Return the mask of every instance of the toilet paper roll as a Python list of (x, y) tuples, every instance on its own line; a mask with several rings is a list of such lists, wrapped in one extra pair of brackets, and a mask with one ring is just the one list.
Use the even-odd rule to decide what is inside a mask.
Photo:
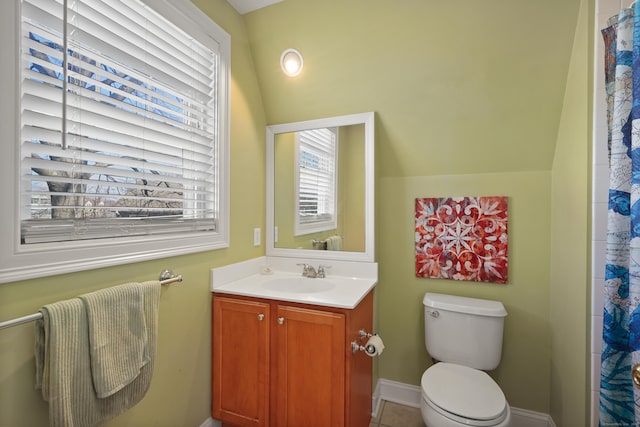
[(365, 348), (365, 352), (368, 356), (372, 357), (381, 355), (384, 349), (384, 345), (382, 339), (377, 335), (372, 335), (369, 339), (364, 347)]

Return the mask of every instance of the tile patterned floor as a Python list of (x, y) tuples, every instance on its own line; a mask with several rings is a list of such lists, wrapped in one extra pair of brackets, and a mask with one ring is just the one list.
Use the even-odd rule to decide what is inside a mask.
[(370, 424), (370, 427), (425, 427), (422, 417), (420, 409), (382, 400), (384, 401), (380, 401), (377, 417), (373, 419)]

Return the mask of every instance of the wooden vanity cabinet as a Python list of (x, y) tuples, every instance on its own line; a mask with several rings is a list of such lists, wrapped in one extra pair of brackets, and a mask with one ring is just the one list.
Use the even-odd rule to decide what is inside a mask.
[(370, 332), (372, 327), (373, 293), (371, 291), (353, 310), (213, 293), (213, 315), (212, 416), (230, 427), (266, 426), (277, 427), (368, 427), (370, 422), (372, 397), (372, 359), (360, 351), (353, 354), (350, 347), (353, 340), (363, 345), (359, 331), (363, 329)]

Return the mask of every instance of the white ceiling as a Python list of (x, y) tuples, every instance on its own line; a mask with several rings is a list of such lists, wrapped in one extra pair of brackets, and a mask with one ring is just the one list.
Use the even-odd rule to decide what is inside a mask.
[(283, 0), (226, 0), (241, 14), (245, 14), (258, 9), (259, 9), (279, 2)]

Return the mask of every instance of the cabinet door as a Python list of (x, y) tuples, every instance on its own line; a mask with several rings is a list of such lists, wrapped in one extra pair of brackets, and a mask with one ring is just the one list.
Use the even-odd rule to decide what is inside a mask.
[(269, 331), (270, 305), (265, 303), (213, 296), (213, 324), (212, 331), (213, 341), (212, 392), (212, 414), (214, 418), (239, 427), (268, 425), (269, 361)]
[(275, 339), (275, 370), (272, 380), (272, 401), (276, 414), (276, 427), (341, 427), (345, 425), (345, 318), (344, 314), (280, 305), (277, 308), (273, 339)]

